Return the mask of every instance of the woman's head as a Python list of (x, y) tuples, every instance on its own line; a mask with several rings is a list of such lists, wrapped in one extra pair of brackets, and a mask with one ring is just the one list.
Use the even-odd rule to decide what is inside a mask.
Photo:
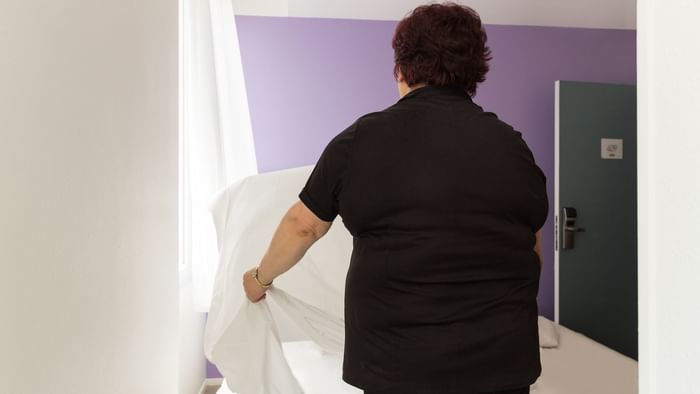
[(478, 14), (469, 7), (450, 2), (450, 3), (424, 5), (416, 8), (398, 24), (392, 42), (395, 62), (394, 75), (398, 81), (404, 82), (411, 87), (422, 84), (437, 86), (447, 86), (460, 88), (471, 96), (475, 95), (478, 84), (484, 81), (489, 68), (488, 62), (491, 58), (490, 50), (486, 45), (487, 37)]

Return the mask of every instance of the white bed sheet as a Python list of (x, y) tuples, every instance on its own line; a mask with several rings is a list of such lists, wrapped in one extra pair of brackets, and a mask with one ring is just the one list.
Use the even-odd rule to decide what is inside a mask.
[[(560, 343), (558, 348), (541, 349), (542, 374), (536, 383), (531, 386), (531, 392), (537, 394), (638, 394), (638, 366), (636, 361), (563, 326), (559, 326)], [(283, 343), (282, 347), (293, 373), (306, 394), (362, 394), (361, 390), (342, 382), (342, 355), (325, 353), (313, 341), (293, 341)], [(216, 394), (233, 394), (224, 383)]]
[[(362, 390), (356, 388), (342, 381), (342, 355), (323, 352), (321, 348), (312, 341), (293, 341), (283, 343), (282, 348), (294, 375), (300, 384), (305, 394), (363, 394)], [(225, 382), (219, 390), (216, 394), (232, 394)]]

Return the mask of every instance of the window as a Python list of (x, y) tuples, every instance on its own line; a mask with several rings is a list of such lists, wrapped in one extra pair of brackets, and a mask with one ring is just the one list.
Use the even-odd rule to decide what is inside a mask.
[(257, 167), (245, 85), (233, 10), (230, 0), (181, 0), (181, 76), (180, 189), (180, 270), (185, 278), (191, 273), (195, 306), (199, 310), (206, 311), (209, 305), (214, 278), (218, 264), (218, 254), (215, 231), (209, 205), (226, 187), (243, 178), (257, 173)]

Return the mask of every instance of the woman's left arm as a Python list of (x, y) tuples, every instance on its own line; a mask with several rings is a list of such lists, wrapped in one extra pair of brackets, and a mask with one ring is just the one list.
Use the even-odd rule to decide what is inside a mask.
[[(300, 201), (292, 205), (282, 219), (275, 232), (268, 248), (258, 268), (258, 280), (263, 283), (271, 283), (274, 279), (288, 270), (296, 264), (313, 244), (327, 233), (331, 226), (332, 222), (327, 222), (320, 219)], [(243, 284), (247, 296), (253, 303), (263, 299), (266, 289), (257, 282), (253, 276), (254, 268), (244, 273)]]
[(543, 261), (541, 253), (541, 230), (538, 230), (535, 235), (536, 239), (536, 243), (535, 244), (534, 249), (538, 256), (540, 264), (540, 267), (542, 267)]

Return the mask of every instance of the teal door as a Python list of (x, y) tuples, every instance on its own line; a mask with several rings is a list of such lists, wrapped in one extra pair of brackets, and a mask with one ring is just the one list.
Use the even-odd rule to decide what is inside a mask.
[(557, 158), (555, 187), (558, 192), (555, 198), (557, 238), (555, 244), (557, 257), (555, 261), (558, 278), (557, 316), (559, 323), (632, 358), (637, 358), (637, 297), (636, 154), (636, 88), (631, 86), (572, 82), (557, 82)]

